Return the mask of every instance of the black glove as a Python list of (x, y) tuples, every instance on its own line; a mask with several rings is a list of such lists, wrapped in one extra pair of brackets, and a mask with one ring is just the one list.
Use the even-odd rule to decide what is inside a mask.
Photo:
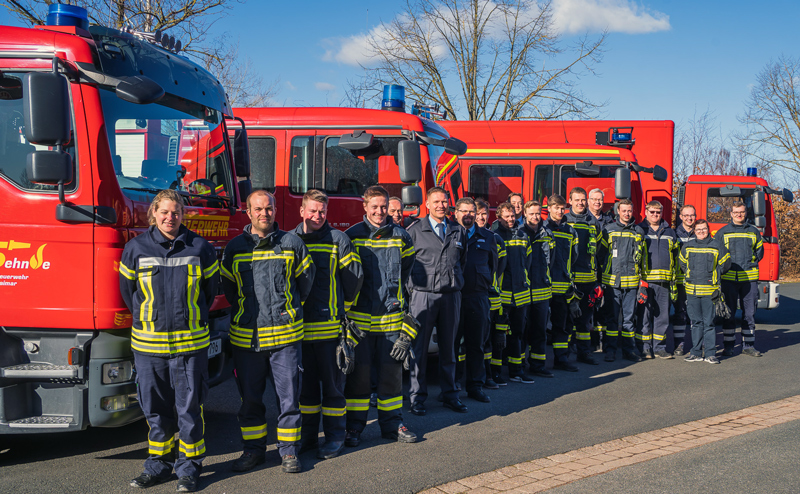
[(712, 301), (714, 305), (715, 315), (723, 319), (730, 319), (732, 316), (731, 312), (725, 301), (723, 294), (717, 288), (712, 295)]
[(492, 331), (492, 348), (493, 352), (496, 351), (502, 351), (506, 346), (506, 331), (500, 331), (494, 330), (496, 331)]
[(581, 317), (582, 313), (580, 308), (579, 299), (575, 298), (569, 302), (569, 311), (573, 321)]
[(354, 347), (364, 339), (366, 335), (366, 332), (357, 327), (357, 324), (345, 316), (341, 319), (341, 327), (342, 335), (350, 341), (353, 347)]
[(336, 362), (339, 369), (346, 375), (352, 373), (355, 367), (355, 358), (354, 349), (355, 345), (350, 341), (348, 339), (346, 333), (343, 332), (336, 350)]
[(649, 285), (647, 281), (641, 280), (639, 286), (637, 294), (637, 304), (643, 304), (647, 303), (648, 297), (648, 291)]
[(401, 334), (397, 339), (394, 344), (390, 352), (390, 356), (397, 361), (401, 362), (405, 361), (407, 357), (411, 354), (412, 341), (410, 337), (405, 334)]

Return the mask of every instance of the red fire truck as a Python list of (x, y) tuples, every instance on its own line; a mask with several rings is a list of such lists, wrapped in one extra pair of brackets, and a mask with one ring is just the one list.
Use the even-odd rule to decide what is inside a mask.
[[(60, 4), (51, 6), (53, 24), (32, 29), (0, 26), (0, 222), (0, 434), (55, 432), (124, 425), (142, 417), (137, 401), (130, 341), (131, 316), (119, 294), (119, 260), (126, 241), (148, 229), (147, 209), (156, 192), (167, 187), (178, 190), (186, 202), (185, 225), (204, 236), (219, 250), (249, 222), (239, 205), (250, 189), (246, 133), (237, 134), (233, 151), (225, 121), (231, 113), (222, 85), (210, 74), (171, 49), (176, 42), (168, 35), (124, 32), (88, 24), (84, 9)], [(209, 373), (215, 383), (230, 374), (227, 346), (228, 305), (220, 294), (212, 308)]]

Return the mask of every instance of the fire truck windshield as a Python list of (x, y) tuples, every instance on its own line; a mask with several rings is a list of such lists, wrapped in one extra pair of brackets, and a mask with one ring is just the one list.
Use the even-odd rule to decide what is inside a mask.
[(187, 204), (210, 207), (227, 207), (233, 194), (233, 184), (222, 114), (218, 111), (176, 96), (168, 94), (156, 104), (138, 105), (121, 100), (111, 91), (104, 89), (100, 93), (114, 170), (121, 188), (130, 197), (142, 200), (142, 194), (153, 194), (160, 190), (170, 188), (180, 190), (187, 198)]

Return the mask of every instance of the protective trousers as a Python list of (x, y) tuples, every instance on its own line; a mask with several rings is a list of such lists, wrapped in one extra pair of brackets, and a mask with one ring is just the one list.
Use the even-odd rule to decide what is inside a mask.
[(488, 293), (472, 293), (462, 297), (461, 306), (461, 312), (458, 333), (455, 340), (461, 342), (463, 337), (463, 352), (465, 356), (466, 376), (466, 391), (478, 390), (483, 386), (486, 376), (484, 361), (484, 344), (489, 333), (490, 321)]
[(388, 333), (378, 332), (367, 332), (366, 337), (355, 347), (355, 370), (346, 378), (345, 393), (347, 401), (346, 429), (361, 432), (366, 428), (369, 406), (371, 371), (374, 362), (377, 371), (377, 389), (378, 421), (382, 433), (396, 432), (402, 421), (402, 363), (392, 358), (390, 352), (399, 335), (398, 331)]
[(544, 300), (531, 303), (528, 307), (526, 337), (530, 350), (529, 362), (531, 370), (539, 370), (544, 369), (546, 361), (547, 326), (549, 307), (549, 300)]
[(672, 302), (674, 311), (672, 322), (673, 328), (673, 336), (674, 344), (676, 348), (684, 342), (684, 348), (687, 352), (692, 347), (691, 330), (687, 327), (690, 323), (687, 312), (687, 296), (684, 284), (680, 283), (677, 286), (677, 296), (676, 300)]
[[(505, 353), (507, 359), (510, 376), (516, 375), (522, 373), (522, 356), (524, 336), (528, 306), (526, 305), (520, 306), (503, 305), (503, 311), (508, 314), (508, 323), (509, 333), (507, 337)], [(500, 366), (494, 368), (495, 373), (500, 373)], [(494, 348), (493, 353), (497, 354), (497, 350)]]
[(456, 353), (456, 337), (461, 309), (461, 292), (436, 293), (417, 290), (413, 292), (410, 305), (410, 313), (419, 321), (421, 328), (414, 342), (414, 351), (415, 355), (410, 372), (410, 399), (412, 403), (424, 403), (428, 396), (427, 385), (427, 364), (428, 346), (435, 326), (437, 330), (439, 353), (438, 363), (439, 369), (439, 382), (442, 393), (445, 400), (454, 400), (458, 398), (458, 392), (455, 387)]
[(670, 290), (668, 282), (649, 282), (648, 297), (646, 304), (636, 304), (640, 323), (641, 333), (636, 334), (639, 351), (650, 352), (666, 351), (666, 336), (669, 326), (669, 314)]
[(279, 413), (277, 420), (277, 447), (280, 455), (297, 455), (297, 445), (301, 436), (301, 414), (299, 408), (299, 393), (300, 389), (302, 352), (301, 343), (297, 343), (275, 350), (256, 351), (234, 347), (234, 374), (242, 399), (238, 417), (243, 439), (244, 451), (257, 455), (263, 455), (267, 445), (266, 405), (262, 402), (268, 378), (277, 399)]
[(302, 437), (304, 443), (308, 442), (313, 443), (317, 442), (321, 416), (326, 442), (337, 441), (344, 441), (346, 422), (346, 400), (344, 395), (345, 375), (337, 366), (335, 358), (338, 340), (328, 340), (326, 341), (304, 342), (302, 348), (303, 372), (299, 405), (302, 417)]
[[(150, 429), (148, 437), (148, 456), (144, 468), (145, 473), (162, 478), (171, 474), (173, 467), (178, 477), (186, 476), (199, 477), (205, 454), (203, 404), (207, 395), (208, 365), (207, 353), (204, 349), (198, 353), (187, 355), (179, 355), (169, 358), (151, 356), (134, 352), (138, 400)], [(176, 431), (178, 435), (177, 446), (175, 439)]]
[[(492, 365), (494, 364), (493, 359), (494, 349), (492, 343), (492, 333), (498, 330), (497, 325), (497, 319), (499, 316), (499, 310), (490, 310), (490, 327), (484, 343), (484, 363), (487, 376), (492, 377), (493, 375)], [(496, 366), (502, 366), (502, 354), (498, 354)]]
[(702, 358), (714, 356), (716, 352), (716, 329), (714, 324), (715, 312), (712, 300), (710, 296), (703, 296), (687, 295), (687, 312), (691, 322), (692, 340), (694, 344), (691, 350), (691, 354)]
[(591, 344), (591, 335), (593, 319), (593, 309), (589, 307), (589, 297), (596, 285), (595, 283), (579, 283), (575, 285), (583, 295), (579, 303), (581, 314), (580, 318), (574, 319), (570, 318), (575, 329), (576, 347), (578, 356), (586, 356), (591, 355), (592, 351)]
[(569, 310), (569, 305), (567, 301), (566, 295), (558, 294), (553, 294), (550, 303), (550, 308), (552, 328), (552, 338), (554, 362), (567, 362), (569, 355), (569, 343), (571, 330)]
[(742, 308), (741, 328), (743, 348), (755, 346), (755, 324), (754, 317), (758, 300), (758, 281), (747, 281), (739, 282), (722, 279), (721, 288), (727, 305), (731, 313), (731, 318), (723, 321), (723, 343), (726, 348), (732, 348), (735, 344), (735, 317), (737, 305)]
[(635, 347), (634, 338), (634, 323), (637, 293), (637, 288), (626, 289), (607, 287), (604, 296), (606, 305), (608, 305), (609, 316), (607, 320), (607, 327), (604, 339), (604, 352), (615, 354), (618, 346), (622, 349), (623, 353), (633, 351)]

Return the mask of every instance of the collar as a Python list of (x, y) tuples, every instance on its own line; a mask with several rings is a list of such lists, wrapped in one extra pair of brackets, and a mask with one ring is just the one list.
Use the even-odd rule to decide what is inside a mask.
[[(439, 223), (429, 215), (427, 217), (433, 231), (438, 234), (437, 230), (437, 226)], [(447, 220), (445, 217), (441, 223), (444, 227), (444, 233), (446, 236), (448, 229)]]

